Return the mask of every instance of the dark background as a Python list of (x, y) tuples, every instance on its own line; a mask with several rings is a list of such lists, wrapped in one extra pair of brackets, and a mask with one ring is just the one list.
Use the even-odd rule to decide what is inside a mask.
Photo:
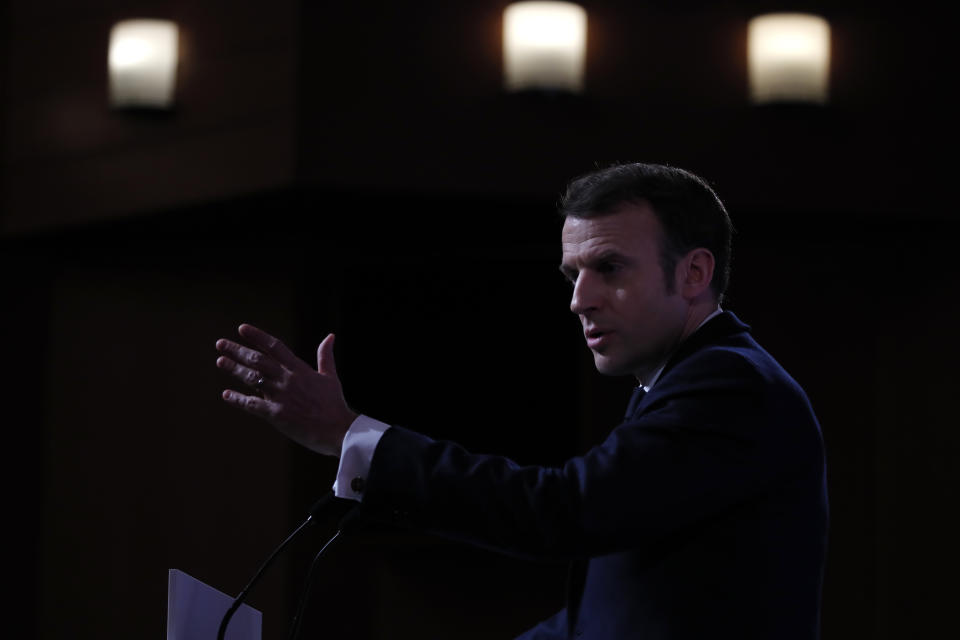
[[(309, 362), (325, 333), (336, 330), (338, 363), (348, 399), (360, 411), (480, 450), (547, 465), (584, 450), (617, 421), (631, 382), (596, 375), (560, 278), (556, 199), (570, 177), (613, 159), (667, 162), (704, 174), (727, 204), (738, 230), (728, 307), (753, 326), (755, 335), (806, 388), (824, 425), (833, 518), (822, 615), (824, 639), (931, 637), (952, 628), (956, 595), (956, 418), (958, 296), (955, 248), (960, 219), (950, 198), (952, 135), (942, 18), (931, 2), (892, 7), (843, 2), (584, 2), (589, 22), (586, 91), (582, 96), (505, 95), (501, 88), (500, 20), (506, 1), (347, 3), (251, 0), (180, 2), (10, 0), (0, 15), (2, 158), (0, 233), (5, 411), (8, 554), (14, 559), (18, 638), (160, 638), (165, 627), (166, 571), (173, 566), (234, 595), (331, 483), (335, 464), (299, 450), (264, 424), (224, 407), (218, 393), (229, 381), (215, 369), (214, 341), (250, 321), (280, 336)], [(351, 535), (322, 565), (306, 622), (307, 638), (506, 638), (560, 607), (564, 568), (508, 558), (408, 532), (377, 529)], [(781, 9), (815, 10), (830, 20), (834, 34), (830, 105), (749, 105), (745, 61), (746, 21), (756, 13)], [(117, 113), (106, 106), (106, 38), (115, 20), (144, 16), (176, 19), (182, 31), (177, 107), (171, 114)], [(266, 639), (283, 638), (310, 557), (334, 523), (325, 522), (281, 560), (250, 598), (264, 612)]]

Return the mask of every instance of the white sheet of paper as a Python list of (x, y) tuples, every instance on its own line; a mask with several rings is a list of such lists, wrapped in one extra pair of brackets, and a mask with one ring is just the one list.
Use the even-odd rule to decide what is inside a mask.
[[(168, 585), (167, 640), (215, 640), (224, 614), (233, 602), (233, 598), (177, 569), (169, 569)], [(262, 613), (244, 603), (233, 615), (226, 631), (225, 640), (261, 640)]]

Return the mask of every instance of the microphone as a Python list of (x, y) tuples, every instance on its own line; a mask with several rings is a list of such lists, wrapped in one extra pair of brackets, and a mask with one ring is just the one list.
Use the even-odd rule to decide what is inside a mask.
[(324, 544), (314, 557), (306, 576), (292, 624), (288, 640), (294, 640), (298, 638), (304, 610), (315, 576), (315, 571), (321, 558), (346, 529), (353, 526), (358, 517), (359, 510), (359, 504), (350, 509), (339, 522), (337, 530)]
[[(280, 553), (310, 525), (314, 522), (315, 518), (328, 509), (329, 506), (339, 503), (352, 503), (353, 501), (335, 497), (332, 489), (309, 508), (307, 518), (277, 547), (260, 567), (252, 579), (234, 600), (222, 619), (217, 636), (217, 640), (224, 640), (226, 630), (232, 617), (245, 600), (249, 592)], [(315, 558), (310, 570), (311, 574), (318, 558), (340, 534), (346, 522), (354, 520), (358, 505), (353, 507), (341, 521), (337, 532), (323, 547)], [(298, 607), (298, 619), (306, 598), (305, 593)]]

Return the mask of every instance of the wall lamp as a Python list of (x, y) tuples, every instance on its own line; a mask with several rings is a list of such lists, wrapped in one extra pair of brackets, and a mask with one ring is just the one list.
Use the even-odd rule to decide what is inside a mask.
[(110, 103), (113, 108), (154, 109), (163, 110), (173, 107), (178, 57), (178, 29), (176, 23), (164, 20), (138, 19), (118, 22), (111, 29), (108, 58)]
[(809, 103), (826, 104), (828, 97), (830, 54), (830, 26), (826, 20), (816, 15), (797, 13), (773, 13), (754, 17), (748, 24), (748, 64), (751, 100), (758, 104), (777, 102)]
[(579, 5), (569, 2), (537, 1), (524, 1), (510, 4), (503, 12), (503, 30), (504, 82), (507, 91), (541, 90), (579, 93), (583, 87), (586, 45), (586, 11)]

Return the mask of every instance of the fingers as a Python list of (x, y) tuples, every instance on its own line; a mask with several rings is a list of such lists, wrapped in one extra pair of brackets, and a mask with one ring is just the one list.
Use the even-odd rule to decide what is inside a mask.
[(300, 360), (283, 342), (269, 334), (249, 324), (241, 324), (237, 332), (253, 346), (265, 353), (269, 354), (282, 364), (292, 369)]
[(334, 342), (335, 338), (334, 334), (328, 334), (324, 340), (320, 344), (317, 351), (317, 371), (322, 374), (329, 375), (336, 377), (337, 373), (334, 355)]
[[(284, 368), (272, 358), (258, 351), (249, 348), (227, 339), (219, 339), (216, 344), (216, 349), (229, 358), (234, 364), (238, 363), (255, 370), (266, 377), (278, 378), (283, 375)], [(217, 366), (222, 366), (218, 359)]]
[(272, 377), (265, 372), (242, 365), (226, 356), (220, 356), (216, 363), (217, 367), (231, 374), (236, 378), (245, 384), (260, 391), (272, 391), (281, 387), (283, 380), (282, 373), (280, 376)]
[(246, 395), (230, 390), (225, 390), (222, 394), (223, 400), (236, 407), (247, 412), (269, 420), (273, 418), (277, 412), (276, 404), (256, 396)]

